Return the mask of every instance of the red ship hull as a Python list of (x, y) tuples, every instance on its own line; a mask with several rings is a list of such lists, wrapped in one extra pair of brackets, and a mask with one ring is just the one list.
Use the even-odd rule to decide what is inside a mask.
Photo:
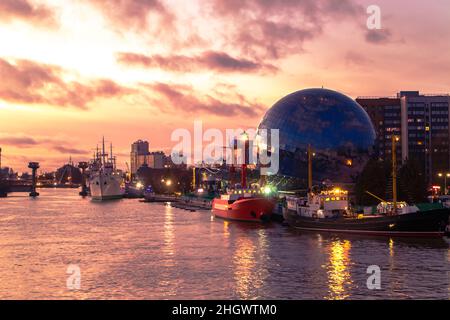
[(213, 199), (212, 211), (215, 217), (231, 220), (254, 222), (264, 222), (270, 220), (274, 207), (274, 203), (268, 199), (264, 198), (243, 198), (232, 202), (224, 199)]

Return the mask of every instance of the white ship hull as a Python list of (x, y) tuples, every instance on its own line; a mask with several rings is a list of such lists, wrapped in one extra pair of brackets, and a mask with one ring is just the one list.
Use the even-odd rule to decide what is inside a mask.
[(91, 196), (93, 200), (103, 200), (118, 199), (123, 197), (124, 191), (121, 187), (121, 176), (115, 176), (114, 174), (96, 173), (90, 180), (90, 188)]

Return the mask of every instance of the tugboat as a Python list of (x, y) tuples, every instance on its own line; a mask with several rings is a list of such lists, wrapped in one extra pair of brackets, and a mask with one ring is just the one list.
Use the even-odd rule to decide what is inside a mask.
[(246, 179), (247, 161), (247, 152), (249, 144), (248, 139), (248, 135), (244, 132), (243, 136), (244, 144), (244, 160), (241, 169), (241, 183), (242, 189), (231, 191), (220, 196), (220, 198), (215, 198), (212, 203), (212, 212), (215, 217), (232, 220), (252, 222), (266, 222), (270, 220), (275, 204), (272, 200), (264, 196), (264, 188), (258, 189), (250, 188), (246, 188), (247, 183)]
[(110, 147), (110, 157), (107, 158), (108, 154), (105, 153), (105, 143), (103, 137), (102, 146), (102, 153), (96, 152), (94, 159), (90, 164), (90, 174), (89, 181), (92, 200), (101, 200), (119, 199), (123, 197), (124, 191), (121, 187), (122, 181), (122, 177), (120, 173), (116, 168), (116, 161), (112, 154), (112, 143)]
[(424, 209), (414, 205), (408, 205), (404, 202), (397, 202), (396, 195), (396, 177), (395, 142), (393, 138), (393, 198), (393, 202), (382, 201), (378, 206), (376, 215), (353, 214), (349, 209), (347, 191), (337, 188), (315, 192), (312, 187), (311, 158), (311, 149), (308, 147), (308, 181), (309, 191), (306, 198), (286, 197), (286, 206), (283, 214), (285, 219), (290, 226), (302, 230), (325, 232), (361, 234), (381, 236), (431, 237), (442, 237), (450, 232), (449, 222), (450, 209), (444, 207)]

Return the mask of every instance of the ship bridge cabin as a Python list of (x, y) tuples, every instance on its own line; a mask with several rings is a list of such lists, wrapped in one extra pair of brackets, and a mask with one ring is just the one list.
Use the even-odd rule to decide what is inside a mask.
[(250, 198), (257, 197), (262, 195), (266, 195), (265, 189), (263, 188), (243, 188), (245, 189), (232, 190), (229, 192), (220, 196), (222, 200), (228, 200), (230, 204), (231, 203), (239, 199), (246, 198)]
[(340, 188), (335, 188), (331, 190), (322, 191), (318, 194), (310, 194), (311, 199), (310, 204), (314, 204), (320, 208), (317, 209), (321, 209), (327, 211), (344, 210), (344, 211), (348, 209), (348, 191), (339, 189)]
[(299, 215), (309, 217), (323, 218), (336, 217), (342, 214), (346, 214), (349, 206), (348, 195), (348, 191), (337, 188), (322, 191), (319, 193), (309, 193), (307, 197), (302, 198), (286, 196), (287, 209), (296, 211)]

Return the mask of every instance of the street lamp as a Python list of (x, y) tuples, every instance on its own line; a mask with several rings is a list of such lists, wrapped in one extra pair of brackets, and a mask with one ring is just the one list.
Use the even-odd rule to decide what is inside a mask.
[(444, 173), (446, 174), (440, 173), (438, 173), (439, 178), (440, 177), (444, 177), (444, 195), (447, 195), (447, 178), (450, 177), (450, 173)]

